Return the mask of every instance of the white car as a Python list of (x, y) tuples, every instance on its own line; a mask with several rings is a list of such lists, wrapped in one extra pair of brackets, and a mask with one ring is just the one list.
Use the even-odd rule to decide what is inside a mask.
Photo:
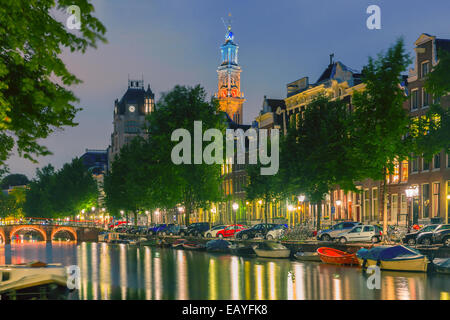
[(208, 230), (204, 233), (204, 237), (207, 238), (216, 238), (217, 236), (217, 232), (218, 232), (226, 228), (228, 226), (224, 225), (217, 225)]
[(336, 238), (340, 243), (355, 242), (370, 242), (375, 243), (380, 241), (382, 234), (380, 228), (376, 226), (372, 225), (358, 225), (346, 232), (340, 233)]
[(285, 233), (287, 229), (287, 228), (285, 225), (281, 224), (276, 226), (267, 233), (266, 238), (268, 240), (272, 240), (281, 238)]

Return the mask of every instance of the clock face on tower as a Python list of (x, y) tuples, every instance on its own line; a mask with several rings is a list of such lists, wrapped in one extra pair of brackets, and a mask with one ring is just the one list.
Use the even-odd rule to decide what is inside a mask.
[(133, 106), (129, 106), (129, 111), (133, 113), (135, 111), (135, 107)]

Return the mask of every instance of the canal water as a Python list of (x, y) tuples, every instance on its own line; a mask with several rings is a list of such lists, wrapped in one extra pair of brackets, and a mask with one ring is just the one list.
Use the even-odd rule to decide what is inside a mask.
[(15, 264), (36, 260), (44, 261), (48, 263), (61, 263), (66, 266), (73, 265), (79, 266), (81, 271), (81, 288), (71, 295), (70, 299), (205, 299), (318, 299), (345, 300), (350, 299), (403, 300), (426, 299), (450, 299), (450, 276), (415, 273), (381, 271), (381, 289), (367, 289), (367, 276), (357, 267), (340, 267), (314, 262), (302, 262), (285, 259), (279, 260), (240, 257), (226, 254), (214, 254), (171, 249), (122, 245), (109, 245), (105, 243), (88, 243), (58, 242), (48, 243), (36, 242), (0, 246), (0, 265), (7, 263)]

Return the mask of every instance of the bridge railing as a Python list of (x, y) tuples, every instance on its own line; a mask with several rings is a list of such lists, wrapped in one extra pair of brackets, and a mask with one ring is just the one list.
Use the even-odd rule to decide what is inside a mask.
[(0, 226), (11, 225), (43, 225), (64, 226), (87, 227), (91, 227), (104, 228), (106, 223), (92, 220), (75, 220), (57, 219), (35, 218), (20, 218), (16, 219), (0, 219)]

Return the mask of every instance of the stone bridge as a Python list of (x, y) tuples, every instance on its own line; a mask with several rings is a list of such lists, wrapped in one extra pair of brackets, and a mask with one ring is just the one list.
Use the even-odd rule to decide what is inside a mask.
[(72, 240), (79, 242), (88, 241), (92, 241), (97, 242), (100, 229), (93, 227), (78, 226), (66, 225), (54, 225), (32, 224), (13, 224), (11, 225), (4, 225), (0, 226), (0, 243), (10, 244), (11, 240), (19, 231), (32, 230), (37, 232), (41, 234), (42, 238), (47, 242), (51, 242), (59, 232), (66, 232), (70, 234)]

